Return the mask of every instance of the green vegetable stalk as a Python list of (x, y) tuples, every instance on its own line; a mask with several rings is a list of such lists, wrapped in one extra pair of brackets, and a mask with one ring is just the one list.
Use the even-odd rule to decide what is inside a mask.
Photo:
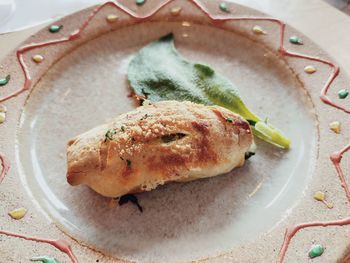
[(290, 140), (283, 135), (282, 132), (263, 121), (248, 109), (240, 97), (237, 90), (229, 80), (217, 73), (209, 66), (197, 63), (193, 63), (181, 57), (175, 48), (172, 34), (168, 34), (157, 41), (151, 43), (140, 50), (132, 60), (129, 65), (128, 72), (128, 80), (135, 94), (141, 96), (145, 96), (152, 101), (169, 100), (190, 101), (210, 105), (218, 105), (226, 108), (240, 115), (248, 121), (252, 127), (254, 135), (267, 142), (286, 149), (290, 147)]

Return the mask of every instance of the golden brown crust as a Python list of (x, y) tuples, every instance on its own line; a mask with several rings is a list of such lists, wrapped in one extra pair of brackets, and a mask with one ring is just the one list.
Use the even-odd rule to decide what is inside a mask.
[(244, 155), (252, 142), (252, 134), (248, 123), (237, 115), (221, 107), (205, 106), (188, 102), (165, 101), (142, 107), (133, 111), (119, 116), (111, 123), (97, 127), (69, 141), (67, 151), (68, 163), (67, 180), (71, 185), (86, 184), (102, 195), (116, 197), (131, 192), (154, 189), (157, 185), (172, 181), (185, 181), (222, 174), (244, 163)]

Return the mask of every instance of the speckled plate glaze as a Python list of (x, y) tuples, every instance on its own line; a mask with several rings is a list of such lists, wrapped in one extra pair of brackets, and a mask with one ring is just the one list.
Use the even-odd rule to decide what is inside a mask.
[[(0, 160), (2, 165), (0, 191), (0, 240), (1, 262), (21, 262), (37, 256), (43, 262), (54, 262), (53, 257), (60, 262), (186, 262), (199, 260), (211, 262), (306, 262), (315, 255), (315, 262), (348, 262), (347, 250), (350, 233), (349, 203), (350, 197), (346, 176), (350, 162), (347, 154), (350, 122), (348, 116), (350, 104), (343, 89), (350, 88), (348, 80), (333, 61), (309, 39), (278, 20), (242, 6), (231, 3), (199, 0), (141, 1), (124, 0), (86, 9), (58, 21), (52, 26), (39, 31), (0, 63), (0, 104), (7, 108), (0, 106), (0, 118), (7, 118), (0, 126)], [(181, 54), (189, 59), (209, 64), (236, 84), (246, 104), (260, 116), (265, 116), (292, 140), (292, 147), (287, 152), (257, 140), (257, 154), (247, 162), (244, 167), (225, 175), (183, 184), (169, 184), (151, 192), (137, 194), (143, 209), (143, 214), (131, 205), (118, 206), (115, 201), (100, 196), (83, 186), (73, 188), (65, 182), (66, 164), (65, 149), (68, 139), (135, 107), (126, 79), (128, 63), (137, 50), (169, 32), (175, 34), (175, 43)], [(28, 210), (23, 218), (16, 221), (7, 214), (19, 206)]]

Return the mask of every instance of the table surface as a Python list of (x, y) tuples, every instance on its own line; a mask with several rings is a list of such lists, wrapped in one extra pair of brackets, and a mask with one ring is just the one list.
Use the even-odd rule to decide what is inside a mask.
[[(287, 23), (306, 35), (312, 39), (332, 56), (346, 73), (350, 75), (350, 54), (349, 50), (350, 44), (350, 36), (349, 32), (350, 24), (350, 17), (321, 0), (292, 0), (232, 0), (234, 2), (251, 7), (283, 20)], [(33, 27), (25, 30), (7, 34), (0, 35), (0, 59), (17, 46), (24, 40), (47, 24), (42, 25)]]

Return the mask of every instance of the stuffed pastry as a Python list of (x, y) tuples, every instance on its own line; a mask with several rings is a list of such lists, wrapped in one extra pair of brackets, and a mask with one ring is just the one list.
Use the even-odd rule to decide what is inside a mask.
[(253, 141), (252, 132), (248, 122), (238, 115), (226, 109), (216, 106), (206, 106), (190, 102), (162, 101), (138, 108), (133, 111), (120, 115), (111, 122), (97, 127), (78, 136), (68, 142), (67, 155), (67, 182), (73, 186), (83, 184), (88, 186), (102, 195), (109, 197), (119, 197), (126, 194), (152, 190), (158, 186), (168, 182), (182, 182), (219, 175), (230, 171), (236, 167), (243, 166), (245, 159), (245, 155)]

